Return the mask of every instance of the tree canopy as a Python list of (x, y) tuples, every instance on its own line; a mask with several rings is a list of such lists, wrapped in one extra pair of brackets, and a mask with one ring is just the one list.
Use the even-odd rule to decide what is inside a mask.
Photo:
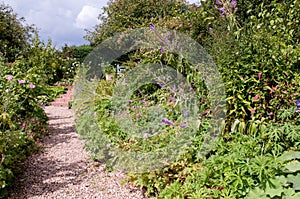
[(14, 61), (17, 57), (21, 55), (29, 44), (29, 40), (35, 32), (35, 30), (33, 26), (28, 25), (24, 25), (25, 20), (22, 16), (20, 19), (10, 6), (4, 4), (0, 4), (0, 56), (3, 56), (6, 60), (10, 62)]
[(103, 8), (103, 13), (98, 16), (101, 21), (101, 23), (95, 26), (94, 30), (88, 32), (85, 38), (92, 44), (97, 44), (116, 33), (117, 32), (121, 32), (130, 29), (149, 26), (150, 22), (156, 23), (157, 22), (167, 21), (171, 18), (177, 18), (181, 15), (185, 13), (190, 9), (184, 0), (122, 0), (111, 0), (108, 2), (108, 6)]

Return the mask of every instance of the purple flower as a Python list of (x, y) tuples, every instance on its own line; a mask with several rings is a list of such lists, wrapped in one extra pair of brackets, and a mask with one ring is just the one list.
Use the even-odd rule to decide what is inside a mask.
[(222, 2), (220, 0), (216, 0), (216, 4), (221, 5), (222, 5)]
[(172, 103), (175, 103), (176, 101), (176, 99), (172, 96), (170, 96), (169, 99)]
[(146, 139), (151, 136), (150, 135), (149, 133), (145, 133), (143, 137)]
[(184, 123), (180, 123), (180, 127), (182, 128), (186, 128), (186, 124)]
[(151, 21), (149, 26), (151, 30), (154, 30), (155, 28), (152, 22)]
[(209, 27), (209, 32), (213, 32), (213, 28)]
[(30, 83), (29, 87), (32, 89), (36, 88), (35, 87), (35, 85), (31, 83)]
[(299, 108), (300, 106), (300, 101), (296, 100), (293, 101), (296, 103), (296, 108), (295, 112), (300, 112)]
[(160, 51), (160, 53), (164, 53), (165, 51), (163, 45)]
[(217, 9), (220, 10), (223, 14), (226, 10), (226, 8), (222, 7)]
[(187, 117), (188, 115), (187, 110), (186, 112), (183, 108), (182, 110), (182, 113), (184, 117)]
[(232, 8), (236, 7), (237, 2), (235, 1), (237, 0), (232, 0), (230, 3), (230, 7)]
[(296, 107), (300, 107), (300, 101), (296, 100), (293, 101), (296, 102)]
[(18, 83), (21, 84), (23, 84), (27, 82), (24, 80), (19, 80)]
[(162, 121), (163, 122), (168, 125), (173, 125), (175, 124), (167, 119), (168, 118), (163, 118)]
[(7, 78), (7, 80), (11, 81), (13, 78), (12, 74), (11, 76), (10, 74)]

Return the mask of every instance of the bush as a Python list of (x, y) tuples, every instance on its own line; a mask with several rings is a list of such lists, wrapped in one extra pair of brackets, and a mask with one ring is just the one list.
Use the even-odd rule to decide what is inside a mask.
[[(275, 198), (287, 196), (288, 192), (295, 197), (299, 194), (298, 185), (292, 183), (298, 176), (298, 170), (287, 174), (282, 165), (287, 164), (279, 158), (285, 151), (299, 151), (299, 110), (300, 76), (299, 65), (300, 61), (299, 30), (299, 2), (295, 0), (284, 4), (277, 1), (271, 1), (267, 4), (263, 1), (258, 5), (241, 5), (243, 10), (237, 10), (240, 2), (220, 0), (216, 2), (212, 1), (203, 2), (203, 6), (187, 15), (192, 17), (190, 22), (198, 25), (188, 29), (188, 33), (206, 47), (216, 62), (225, 84), (227, 101), (226, 126), (216, 143), (205, 157), (199, 157), (198, 153), (202, 146), (206, 130), (211, 124), (204, 119), (210, 118), (210, 114), (205, 115), (205, 110), (210, 109), (207, 89), (199, 72), (189, 63), (185, 59), (166, 50), (156, 50), (143, 49), (126, 54), (126, 58), (119, 61), (130, 69), (135, 67), (138, 63), (156, 63), (168, 65), (174, 68), (186, 77), (197, 94), (197, 101), (201, 108), (199, 117), (204, 118), (188, 152), (175, 161), (159, 170), (141, 173), (130, 173), (130, 179), (136, 184), (147, 188), (147, 194), (162, 198), (241, 198), (253, 195), (254, 190), (267, 197)], [(89, 90), (92, 97), (92, 89), (98, 88), (98, 98), (91, 102), (87, 99), (81, 104), (94, 106), (96, 109), (89, 109), (89, 116), (82, 114), (85, 108), (80, 109), (77, 122), (79, 131), (87, 141), (87, 146), (97, 158), (105, 161), (110, 151), (102, 151), (106, 147), (101, 140), (103, 137), (124, 151), (136, 150), (141, 151), (151, 150), (153, 143), (127, 138), (128, 133), (132, 133), (130, 128), (126, 131), (122, 130), (116, 123), (112, 115), (114, 105), (110, 98), (115, 87), (114, 82), (106, 83), (102, 81)], [(129, 105), (136, 108), (129, 111), (132, 115), (131, 119), (141, 126), (147, 126), (147, 119), (143, 114), (148, 109), (147, 102), (151, 105), (157, 104), (171, 111), (169, 115), (175, 123), (180, 123), (180, 117), (174, 113), (178, 112), (174, 105), (167, 101), (172, 96), (168, 90), (157, 89), (157, 85), (149, 85), (142, 88), (142, 94), (137, 92), (132, 94)], [(98, 127), (88, 131), (89, 121), (96, 115), (98, 122)], [(163, 146), (167, 145), (170, 138), (166, 136), (156, 142)], [(165, 128), (166, 134), (176, 133), (176, 129)], [(171, 24), (168, 20), (160, 20), (161, 25)], [(268, 194), (274, 181), (276, 190), (271, 190), (273, 195)], [(188, 20), (183, 15), (178, 18)], [(292, 165), (298, 165), (297, 161), (293, 161)], [(188, 27), (184, 25), (183, 32)], [(277, 176), (282, 176), (279, 182)], [(203, 20), (197, 22), (198, 17)], [(186, 20), (181, 24), (188, 24)], [(81, 91), (82, 97), (86, 94)], [(146, 130), (140, 133), (147, 134)]]
[(1, 75), (0, 80), (0, 154), (2, 159), (0, 162), (0, 195), (5, 195), (7, 186), (9, 186), (13, 179), (15, 174), (19, 172), (19, 165), (27, 156), (33, 152), (36, 146), (35, 141), (45, 135), (47, 129), (46, 126), (47, 118), (43, 109), (44, 106), (58, 95), (63, 92), (65, 88), (59, 87), (54, 88), (48, 84), (53, 84), (57, 79), (56, 73), (62, 63), (65, 61), (59, 57), (56, 50), (52, 48), (50, 43), (46, 46), (38, 41), (37, 38), (35, 45), (28, 50), (30, 56), (20, 58), (11, 63), (4, 63), (3, 60), (0, 64)]
[(4, 194), (7, 187), (11, 182), (14, 176), (15, 172), (17, 172), (19, 168), (19, 164), (34, 150), (34, 140), (44, 135), (46, 131), (46, 124), (47, 118), (41, 105), (38, 99), (39, 93), (42, 89), (42, 85), (37, 85), (34, 81), (30, 81), (24, 74), (12, 75), (13, 66), (9, 66), (2, 63), (0, 67), (3, 75), (0, 78), (0, 90), (2, 91), (0, 95), (0, 141), (1, 143), (0, 152), (2, 159), (0, 166), (0, 195)]

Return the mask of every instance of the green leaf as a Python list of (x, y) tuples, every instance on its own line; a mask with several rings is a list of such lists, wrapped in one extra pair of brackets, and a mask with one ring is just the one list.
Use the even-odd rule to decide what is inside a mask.
[(300, 174), (295, 175), (297, 176), (291, 174), (290, 173), (287, 177), (288, 182), (291, 182), (293, 185), (293, 189), (296, 191), (300, 191)]
[(292, 195), (294, 196), (289, 199), (299, 199), (300, 197), (300, 191), (299, 193), (297, 193), (294, 195)]
[(284, 175), (282, 175), (274, 177), (279, 180), (282, 185), (282, 186), (287, 187), (285, 186), (289, 186), (289, 183), (287, 179)]
[(278, 188), (280, 189), (268, 189), (266, 190), (266, 194), (270, 196), (272, 198), (276, 196), (281, 196), (281, 195), (284, 191), (284, 189), (282, 188)]
[(290, 198), (297, 199), (299, 198), (295, 198), (295, 191), (291, 188), (286, 189), (284, 190), (284, 194), (285, 198), (292, 199)]
[(284, 167), (287, 169), (291, 172), (293, 172), (300, 171), (300, 162), (296, 161), (291, 162), (287, 163), (288, 164)]
[(251, 103), (245, 100), (242, 100), (243, 103), (249, 106), (251, 105)]
[(256, 198), (263, 199), (268, 199), (268, 197), (267, 197), (265, 192), (263, 192), (265, 191), (256, 187), (253, 191), (252, 189), (245, 198), (246, 199), (258, 199)]
[(284, 152), (282, 156), (279, 157), (280, 160), (283, 161), (298, 159), (300, 159), (300, 151), (286, 151), (288, 152)]
[(268, 195), (272, 198), (276, 196), (281, 196), (284, 191), (284, 190), (280, 181), (280, 179), (276, 178), (275, 179), (271, 179), (268, 184), (265, 191), (267, 195)]

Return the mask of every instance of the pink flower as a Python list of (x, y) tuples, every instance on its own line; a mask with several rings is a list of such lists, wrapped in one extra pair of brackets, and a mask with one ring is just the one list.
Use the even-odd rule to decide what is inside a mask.
[(29, 87), (32, 89), (36, 88), (35, 87), (35, 85), (31, 83), (30, 83)]
[(24, 80), (19, 80), (19, 82), (18, 80), (19, 84), (23, 84), (27, 82)]
[(21, 124), (20, 128), (23, 129), (25, 127), (26, 123), (26, 121), (25, 121)]
[(150, 137), (150, 134), (149, 133), (145, 133), (143, 137), (146, 139)]
[(13, 78), (12, 74), (11, 76), (10, 74), (7, 78), (7, 80), (11, 81)]
[(257, 101), (259, 99), (259, 95), (258, 94), (252, 99), (255, 101)]
[(258, 74), (258, 78), (260, 81), (262, 74), (260, 71)]

